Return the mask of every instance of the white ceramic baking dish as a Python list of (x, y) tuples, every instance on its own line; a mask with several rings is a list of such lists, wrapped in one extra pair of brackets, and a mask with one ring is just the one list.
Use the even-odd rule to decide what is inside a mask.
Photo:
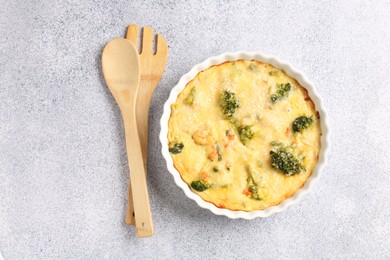
[[(218, 56), (211, 57), (201, 63), (194, 66), (189, 72), (182, 76), (177, 85), (171, 91), (168, 100), (165, 102), (163, 114), (160, 122), (161, 126), (160, 136), (160, 140), (162, 147), (162, 154), (167, 164), (167, 168), (174, 178), (177, 185), (183, 190), (187, 197), (193, 200), (201, 207), (209, 210), (217, 215), (223, 215), (233, 219), (241, 218), (246, 219), (253, 219), (259, 217), (267, 217), (275, 213), (284, 211), (290, 206), (297, 203), (306, 194), (310, 192), (312, 188), (319, 178), (320, 173), (324, 166), (326, 161), (326, 155), (329, 148), (329, 130), (327, 122), (327, 115), (324, 109), (322, 102), (313, 85), (301, 72), (294, 68), (289, 64), (274, 57), (252, 52), (247, 52), (241, 51), (232, 53), (224, 53)], [(320, 122), (322, 131), (321, 142), (321, 147), (317, 164), (312, 174), (303, 187), (295, 194), (278, 205), (262, 210), (257, 210), (248, 212), (244, 211), (236, 211), (217, 207), (213, 204), (205, 201), (190, 189), (188, 185), (183, 181), (179, 173), (174, 166), (172, 158), (169, 152), (168, 141), (168, 122), (171, 112), (171, 105), (176, 102), (177, 97), (181, 91), (185, 88), (186, 84), (190, 81), (200, 72), (214, 65), (218, 65), (227, 61), (243, 60), (256, 60), (261, 62), (270, 64), (277, 68), (284, 70), (290, 76), (298, 81), (303, 87), (307, 89), (310, 97), (314, 103), (316, 108), (320, 115)]]

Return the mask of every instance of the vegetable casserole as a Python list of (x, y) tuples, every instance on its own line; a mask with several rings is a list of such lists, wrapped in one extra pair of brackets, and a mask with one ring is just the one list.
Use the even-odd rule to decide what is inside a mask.
[(282, 70), (276, 68), (269, 64), (251, 60), (239, 60), (224, 63), (210, 67), (199, 73), (193, 80), (189, 82), (171, 107), (171, 113), (168, 125), (168, 143), (174, 166), (191, 189), (203, 199), (221, 208), (246, 211), (261, 210), (280, 203), (295, 194), (305, 183), (315, 168), (319, 156), (321, 131), (318, 113), (306, 90), (294, 79), (290, 77)]

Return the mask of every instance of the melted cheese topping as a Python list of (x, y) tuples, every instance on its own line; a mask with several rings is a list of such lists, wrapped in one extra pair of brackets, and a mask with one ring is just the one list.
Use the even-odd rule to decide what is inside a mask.
[[(180, 153), (171, 153), (175, 167), (179, 172), (183, 180), (191, 187), (192, 182), (201, 180), (208, 188), (203, 191), (192, 190), (205, 200), (223, 208), (248, 211), (263, 209), (278, 204), (295, 194), (304, 184), (311, 174), (318, 159), (321, 131), (317, 112), (305, 89), (295, 80), (282, 71), (270, 65), (255, 61), (242, 60), (213, 66), (199, 73), (184, 89), (179, 95), (175, 104), (171, 106), (172, 111), (169, 121), (169, 131), (168, 135), (169, 147), (181, 142), (184, 146)], [(270, 152), (272, 148), (271, 142), (279, 142), (286, 146), (292, 146), (295, 154), (300, 156), (300, 161), (304, 168), (300, 173), (290, 176), (286, 175), (272, 165)], [(240, 103), (231, 120), (224, 115), (221, 106), (221, 95), (225, 91), (233, 92)], [(292, 123), (299, 116), (312, 117), (314, 121), (311, 126), (298, 133), (292, 132)], [(272, 95), (276, 93), (278, 84), (291, 83), (289, 95), (275, 102), (271, 102)], [(244, 143), (240, 141), (237, 125), (249, 127), (254, 134), (252, 139)], [(257, 197), (251, 196), (256, 191)], [(254, 184), (257, 190), (252, 189)]]

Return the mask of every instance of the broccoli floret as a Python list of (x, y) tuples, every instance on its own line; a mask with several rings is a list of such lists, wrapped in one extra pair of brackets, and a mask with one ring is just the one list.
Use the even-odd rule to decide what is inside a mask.
[(220, 144), (217, 142), (216, 143), (216, 147), (218, 159), (218, 161), (222, 161), (222, 153)]
[(291, 84), (289, 83), (285, 83), (287, 84), (281, 84), (277, 85), (277, 89), (276, 93), (271, 96), (271, 100), (274, 104), (277, 101), (282, 99), (288, 96), (291, 90)]
[(313, 124), (314, 120), (313, 121), (312, 117), (301, 116), (297, 118), (293, 121), (292, 128), (294, 133), (300, 132), (304, 129), (308, 128), (309, 127)]
[(223, 113), (227, 118), (231, 118), (235, 112), (236, 109), (239, 108), (240, 104), (239, 100), (235, 98), (235, 93), (226, 90), (222, 92), (220, 99), (220, 105), (222, 109)]
[(257, 193), (258, 190), (256, 185), (253, 184), (249, 186), (249, 191), (253, 193)]
[(252, 199), (261, 201), (263, 198), (257, 193), (252, 193), (251, 196)]
[(259, 71), (256, 65), (252, 64), (249, 64), (248, 68), (250, 71), (257, 72)]
[(196, 91), (195, 87), (192, 87), (189, 93), (185, 99), (184, 100), (185, 104), (190, 105), (192, 105), (194, 101), (195, 97)]
[(173, 154), (177, 154), (181, 153), (181, 152), (184, 147), (183, 143), (175, 143), (173, 147), (169, 147), (169, 152)]
[(208, 189), (210, 186), (203, 181), (201, 180), (196, 180), (198, 181), (193, 181), (191, 184), (191, 188), (192, 188), (197, 191), (200, 192), (202, 192)]
[(261, 196), (258, 193), (258, 189), (257, 185), (254, 180), (251, 173), (248, 170), (248, 176), (247, 181), (248, 185), (248, 189), (250, 192), (250, 197), (255, 200), (262, 200)]
[(237, 130), (239, 134), (240, 141), (244, 144), (250, 140), (254, 137), (254, 134), (250, 127), (251, 126), (238, 126)]
[(278, 147), (275, 151), (271, 150), (270, 155), (271, 153), (271, 159), (272, 167), (276, 168), (277, 169), (284, 174), (288, 176), (294, 175), (300, 173), (304, 168), (301, 163), (292, 153), (288, 151), (288, 149), (282, 147)]

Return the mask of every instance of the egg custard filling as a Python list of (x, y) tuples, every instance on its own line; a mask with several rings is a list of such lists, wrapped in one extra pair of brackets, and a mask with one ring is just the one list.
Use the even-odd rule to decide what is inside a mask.
[(191, 189), (203, 199), (221, 208), (246, 211), (261, 210), (280, 203), (292, 196), (302, 187), (313, 172), (319, 156), (321, 131), (318, 113), (306, 89), (282, 70), (276, 68), (271, 65), (251, 60), (239, 60), (210, 67), (199, 73), (193, 80), (189, 82), (172, 105), (168, 133), (169, 151), (172, 157), (174, 166)]

